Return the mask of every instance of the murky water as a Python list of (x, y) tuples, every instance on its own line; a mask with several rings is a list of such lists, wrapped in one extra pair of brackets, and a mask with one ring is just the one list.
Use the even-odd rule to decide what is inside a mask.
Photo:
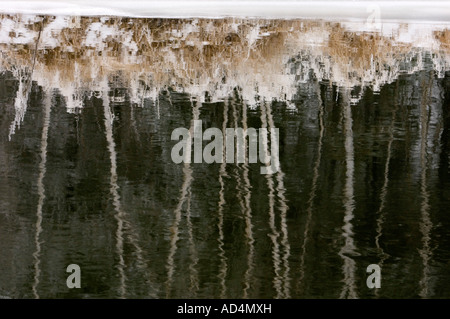
[[(333, 22), (314, 21), (109, 19), (105, 18), (4, 16), (0, 21), (2, 71), (0, 81), (0, 296), (15, 298), (435, 298), (450, 298), (450, 116), (449, 29), (441, 26), (384, 26), (391, 31), (391, 37), (377, 31), (357, 31), (357, 27)], [(178, 127), (191, 128), (191, 120), (202, 120), (203, 128), (279, 128), (279, 172), (265, 175), (260, 173), (261, 163), (173, 163), (171, 132)], [(67, 289), (67, 265), (78, 264), (81, 268), (81, 289)], [(381, 289), (368, 289), (366, 267), (377, 263), (381, 269)]]

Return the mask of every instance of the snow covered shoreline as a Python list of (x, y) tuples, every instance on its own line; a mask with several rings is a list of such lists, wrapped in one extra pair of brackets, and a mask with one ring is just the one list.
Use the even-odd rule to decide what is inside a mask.
[[(450, 29), (448, 25), (424, 24), (381, 23), (381, 29), (368, 30), (366, 23), (328, 22), (317, 20), (277, 20), (226, 18), (219, 20), (193, 18), (181, 20), (165, 19), (159, 20), (135, 18), (62, 16), (46, 17), (19, 14), (2, 16), (0, 20), (0, 48), (2, 52), (0, 71), (10, 71), (23, 85), (16, 101), (23, 101), (16, 107), (18, 116), (15, 123), (20, 123), (27, 98), (26, 79), (30, 79), (46, 89), (58, 89), (65, 98), (68, 112), (77, 112), (81, 109), (85, 95), (106, 90), (111, 79), (119, 76), (122, 88), (127, 88), (131, 102), (141, 106), (145, 99), (157, 100), (160, 92), (169, 87), (196, 97), (200, 101), (205, 101), (205, 91), (211, 101), (219, 101), (231, 94), (235, 88), (242, 88), (241, 96), (251, 108), (256, 104), (256, 95), (265, 100), (293, 101), (300, 85), (306, 85), (313, 78), (319, 81), (327, 81), (343, 88), (368, 87), (378, 92), (384, 84), (393, 82), (402, 74), (411, 74), (429, 68), (441, 79), (450, 68)], [(360, 97), (356, 97), (351, 103), (356, 103)]]
[(410, 22), (441, 23), (450, 24), (450, 2), (446, 1), (292, 1), (272, 1), (257, 1), (253, 0), (237, 1), (224, 0), (220, 1), (193, 0), (183, 1), (129, 0), (131, 1), (105, 0), (19, 0), (15, 1), (7, 0), (0, 0), (0, 13), (15, 14), (15, 13), (28, 14), (103, 16), (139, 17), (160, 18), (219, 18), (228, 17), (282, 19), (295, 19), (299, 18), (355, 21), (368, 19), (371, 15), (379, 13), (378, 18), (384, 22)]

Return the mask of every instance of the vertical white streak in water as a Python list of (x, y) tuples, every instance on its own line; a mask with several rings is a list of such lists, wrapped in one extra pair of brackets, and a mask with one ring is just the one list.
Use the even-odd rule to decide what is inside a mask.
[[(185, 162), (183, 168), (183, 182), (180, 193), (180, 198), (174, 213), (175, 217), (172, 225), (170, 234), (171, 234), (169, 254), (168, 254), (166, 267), (167, 271), (166, 292), (166, 298), (170, 297), (175, 269), (174, 257), (178, 248), (177, 246), (177, 242), (179, 238), (179, 225), (181, 221), (183, 205), (187, 200), (189, 195), (189, 201), (190, 199), (190, 189), (193, 177), (192, 174), (192, 170), (189, 163)], [(199, 103), (195, 107), (192, 106), (193, 119), (189, 132), (190, 137), (189, 141), (192, 142), (194, 127), (194, 120), (198, 120), (199, 116)], [(184, 158), (191, 158), (191, 147), (188, 143), (187, 151)], [(188, 216), (190, 213), (190, 205), (188, 205)], [(189, 220), (188, 226), (189, 228), (190, 218)]]
[(40, 156), (41, 160), (39, 164), (39, 173), (37, 185), (37, 189), (39, 197), (36, 215), (37, 217), (36, 223), (35, 244), (36, 248), (33, 255), (34, 259), (34, 267), (35, 271), (34, 280), (32, 288), (33, 293), (36, 299), (39, 299), (39, 295), (37, 291), (37, 287), (39, 283), (40, 271), (40, 259), (41, 247), (40, 236), (42, 232), (42, 221), (43, 219), (42, 210), (45, 198), (45, 187), (43, 182), (46, 172), (46, 166), (48, 138), (48, 133), (50, 124), (51, 104), (52, 104), (51, 93), (48, 92), (44, 101), (44, 115), (43, 128), (41, 138)]
[[(155, 290), (153, 291), (154, 286), (150, 284), (151, 279), (151, 275), (148, 271), (147, 261), (143, 256), (144, 253), (142, 249), (139, 244), (139, 240), (136, 236), (137, 232), (129, 220), (126, 219), (126, 213), (122, 211), (124, 217), (123, 221), (124, 225), (124, 231), (127, 235), (127, 238), (134, 248), (135, 250), (137, 262), (137, 267), (145, 272), (144, 276), (146, 277), (149, 283), (148, 285), (151, 290), (149, 294), (150, 298), (156, 298)], [(119, 205), (120, 203), (120, 197), (118, 197)]]
[[(380, 247), (379, 240), (382, 235), (382, 225), (384, 221), (384, 217), (382, 213), (383, 213), (386, 200), (387, 190), (389, 182), (389, 167), (391, 155), (391, 151), (393, 140), (393, 129), (391, 126), (390, 131), (388, 145), (387, 149), (387, 153), (384, 172), (384, 182), (381, 190), (380, 199), (380, 205), (378, 210), (376, 214), (377, 218), (377, 226), (376, 230), (377, 234), (375, 240), (376, 246), (382, 255), (384, 255), (383, 249)], [(395, 120), (395, 111), (393, 111), (392, 126)]]
[[(191, 291), (194, 298), (198, 288), (199, 284), (198, 279), (198, 273), (196, 267), (198, 261), (198, 257), (194, 239), (193, 234), (193, 226), (191, 220), (191, 210), (190, 206), (191, 198), (191, 189), (189, 184), (187, 206), (186, 220), (188, 231), (190, 256), (191, 262), (189, 266), (190, 274), (191, 287)], [(200, 116), (200, 111), (198, 106), (201, 102), (197, 99), (196, 105), (194, 108), (192, 97), (191, 99), (191, 106), (193, 110), (193, 114), (194, 120), (198, 120)], [(193, 127), (191, 133), (193, 136)], [(190, 172), (192, 175), (192, 168)]]
[(343, 101), (345, 140), (346, 164), (346, 178), (344, 196), (344, 205), (345, 211), (343, 231), (343, 236), (345, 240), (345, 244), (341, 249), (339, 254), (343, 260), (344, 286), (341, 293), (340, 298), (357, 298), (355, 283), (355, 279), (356, 263), (352, 258), (348, 256), (354, 254), (356, 249), (353, 238), (352, 224), (351, 222), (354, 216), (353, 212), (355, 203), (354, 202), (354, 150), (352, 124), (352, 115), (349, 94), (351, 93), (347, 90), (344, 90), (343, 95)]
[[(243, 167), (243, 172), (245, 192), (245, 221), (246, 225), (245, 232), (247, 240), (248, 249), (247, 264), (247, 269), (245, 273), (244, 278), (245, 285), (243, 293), (243, 298), (248, 298), (248, 289), (250, 289), (250, 284), (253, 273), (254, 261), (254, 243), (252, 219), (251, 202), (251, 189), (250, 182), (248, 176), (248, 159), (247, 157)], [(247, 123), (247, 106), (243, 100), (243, 116), (242, 120), (243, 126), (244, 131), (246, 132), (248, 128)], [(247, 141), (248, 140), (244, 139), (244, 149), (247, 150)]]
[[(247, 263), (247, 269), (244, 276), (244, 283), (243, 298), (248, 298), (248, 290), (250, 287), (250, 281), (253, 270), (254, 246), (253, 247), (254, 242), (252, 230), (250, 200), (251, 196), (250, 189), (250, 183), (248, 177), (248, 165), (246, 160), (243, 164), (242, 174), (243, 176), (241, 177), (238, 165), (236, 164), (236, 175), (239, 204), (244, 215), (246, 225), (245, 232), (246, 240), (248, 248)], [(232, 103), (232, 109), (235, 129), (238, 128), (238, 116), (235, 103)], [(243, 118), (242, 120), (244, 133), (247, 131), (247, 123), (246, 106), (244, 102), (243, 107)], [(246, 150), (247, 145), (247, 141), (244, 134), (243, 150)], [(236, 153), (236, 163), (237, 163), (237, 151)], [(242, 181), (244, 178), (244, 184)]]
[[(274, 278), (273, 283), (277, 294), (276, 297), (278, 299), (283, 297), (283, 291), (281, 285), (280, 251), (278, 241), (279, 234), (276, 228), (275, 221), (275, 216), (274, 205), (275, 207), (274, 182), (271, 174), (265, 174), (269, 191), (269, 224), (271, 232), (269, 235), (272, 241), (272, 253), (274, 273)], [(261, 104), (261, 127), (267, 129), (267, 124), (266, 103), (264, 100)], [(268, 150), (268, 144), (267, 135), (263, 134), (262, 139), (262, 145), (260, 145), (264, 151), (265, 157), (263, 158), (267, 158)]]
[(166, 283), (166, 297), (169, 299), (173, 281), (173, 277), (175, 269), (174, 259), (177, 249), (177, 242), (179, 238), (179, 226), (181, 219), (181, 211), (184, 203), (185, 203), (192, 178), (192, 173), (189, 163), (184, 163), (183, 170), (183, 183), (181, 189), (180, 199), (174, 213), (175, 217), (171, 230), (170, 248), (166, 266), (168, 277)]
[(111, 111), (110, 107), (108, 91), (104, 90), (102, 96), (104, 111), (104, 119), (108, 149), (110, 156), (110, 192), (112, 196), (114, 208), (116, 212), (115, 217), (117, 221), (116, 240), (116, 250), (119, 257), (119, 262), (118, 267), (120, 280), (119, 295), (120, 298), (125, 298), (126, 290), (126, 283), (124, 253), (124, 240), (123, 236), (124, 232), (124, 214), (121, 208), (119, 194), (118, 195), (117, 172), (117, 167), (115, 145), (113, 134), (113, 124), (114, 116)]
[[(125, 267), (125, 263), (123, 255), (124, 234), (135, 250), (137, 262), (137, 267), (145, 272), (145, 276), (150, 283), (151, 280), (150, 275), (146, 270), (148, 271), (147, 262), (143, 256), (144, 253), (139, 244), (139, 240), (136, 229), (131, 221), (127, 219), (127, 215), (121, 206), (119, 191), (117, 171), (117, 154), (115, 148), (115, 143), (113, 133), (114, 115), (111, 110), (108, 92), (108, 81), (104, 79), (103, 84), (104, 90), (102, 93), (105, 121), (106, 137), (110, 159), (111, 166), (110, 173), (110, 192), (112, 196), (114, 208), (116, 212), (115, 218), (116, 218), (118, 224), (118, 228), (116, 232), (117, 239), (116, 248), (119, 258), (120, 289), (119, 289), (121, 298), (125, 296), (126, 289), (125, 280), (126, 282)], [(154, 291), (150, 291), (150, 297), (156, 297)], [(132, 108), (132, 124), (134, 117)], [(136, 129), (137, 138), (140, 138)], [(152, 284), (148, 286), (152, 289)]]
[[(290, 279), (289, 274), (290, 270), (289, 263), (290, 251), (290, 247), (288, 235), (287, 220), (286, 221), (288, 208), (286, 199), (284, 194), (286, 190), (284, 186), (284, 174), (280, 166), (279, 155), (279, 145), (275, 144), (273, 149), (275, 150), (275, 154), (271, 154), (272, 161), (275, 161), (275, 166), (278, 167), (278, 171), (276, 173), (276, 177), (277, 183), (276, 190), (279, 201), (280, 217), (280, 224), (282, 235), (281, 243), (283, 250), (283, 255), (282, 259), (284, 268), (283, 280), (284, 290), (283, 288), (284, 298), (290, 298)], [(268, 123), (271, 132), (275, 127), (271, 111), (270, 104), (266, 103)], [(278, 140), (282, 139), (279, 135)], [(272, 138), (271, 142), (275, 141)]]
[[(234, 172), (235, 172), (235, 176), (237, 184), (237, 192), (236, 196), (238, 200), (240, 209), (244, 214), (245, 216), (246, 209), (247, 209), (244, 201), (243, 186), (242, 179), (239, 168), (237, 151), (236, 149), (235, 156), (235, 162), (236, 164)], [(234, 99), (232, 102), (231, 100), (231, 105), (233, 117), (233, 122), (235, 130), (239, 127), (238, 124), (238, 116), (236, 108), (236, 102)], [(245, 281), (247, 279), (244, 275), (244, 291), (244, 295), (246, 295), (246, 289), (249, 285), (249, 283)], [(244, 151), (245, 149), (245, 141), (244, 139)], [(237, 143), (233, 143), (234, 146)], [(248, 242), (248, 237), (247, 239), (247, 244)], [(245, 139), (245, 134), (244, 137)]]
[(311, 224), (314, 201), (316, 195), (317, 183), (319, 175), (319, 169), (321, 160), (322, 144), (324, 133), (324, 123), (323, 125), (324, 107), (321, 99), (320, 90), (320, 83), (318, 89), (319, 113), (319, 136), (317, 150), (317, 154), (316, 159), (313, 170), (313, 176), (311, 190), (309, 195), (305, 228), (303, 236), (304, 240), (303, 241), (300, 259), (300, 275), (298, 283), (300, 288), (302, 286), (305, 274), (305, 265), (306, 247), (308, 242), (309, 236), (310, 224)]
[[(220, 284), (220, 298), (226, 298), (226, 285), (227, 263), (227, 259), (225, 254), (224, 245), (224, 235), (223, 231), (224, 215), (223, 210), (226, 203), (224, 195), (225, 189), (223, 178), (227, 176), (226, 169), (226, 159), (225, 157), (226, 151), (225, 147), (223, 150), (223, 156), (219, 171), (219, 179), (220, 189), (219, 193), (218, 214), (218, 230), (219, 234), (218, 241), (219, 254), (220, 260), (218, 277)], [(228, 100), (226, 99), (224, 100), (223, 123), (222, 132), (226, 132), (226, 127), (228, 120)], [(226, 148), (225, 137), (225, 133), (223, 139), (223, 144)]]
[[(376, 233), (375, 242), (378, 253), (380, 256), (380, 261), (378, 265), (382, 269), (387, 256), (383, 249), (380, 245), (380, 239), (382, 235), (384, 219), (385, 217), (384, 210), (388, 188), (389, 180), (389, 169), (390, 165), (392, 144), (394, 139), (394, 129), (397, 107), (397, 99), (395, 103), (396, 106), (392, 113), (391, 121), (389, 129), (389, 139), (388, 143), (386, 159), (384, 173), (384, 180), (380, 195), (380, 205), (378, 210), (375, 216), (377, 216), (376, 225)], [(375, 294), (378, 295), (379, 289), (375, 289)]]
[(419, 227), (422, 234), (422, 240), (423, 246), (419, 253), (422, 259), (423, 271), (422, 279), (420, 281), (420, 291), (419, 296), (423, 298), (428, 298), (430, 294), (429, 283), (429, 276), (430, 270), (429, 263), (431, 258), (430, 235), (432, 227), (429, 211), (430, 207), (429, 202), (429, 193), (427, 189), (427, 144), (429, 120), (428, 110), (429, 96), (431, 94), (432, 76), (430, 76), (430, 82), (428, 86), (424, 91), (422, 99), (421, 108), (420, 125), (421, 123), (421, 150), (420, 154), (421, 176), (421, 195), (422, 199), (421, 208), (421, 219)]
[(189, 245), (189, 249), (191, 262), (189, 266), (190, 276), (190, 288), (192, 296), (190, 297), (195, 297), (199, 287), (198, 277), (198, 273), (196, 267), (198, 260), (197, 252), (193, 236), (193, 226), (190, 218), (190, 214), (191, 206), (190, 208), (191, 198), (191, 191), (190, 188), (188, 192), (187, 207), (187, 214), (186, 219), (188, 229)]

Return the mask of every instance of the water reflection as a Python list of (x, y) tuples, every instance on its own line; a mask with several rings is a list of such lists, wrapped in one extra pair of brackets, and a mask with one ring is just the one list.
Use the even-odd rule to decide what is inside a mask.
[(309, 239), (309, 236), (312, 219), (314, 202), (316, 196), (317, 186), (319, 175), (319, 169), (321, 160), (322, 152), (322, 147), (325, 128), (324, 125), (324, 110), (323, 103), (321, 97), (320, 86), (321, 85), (317, 84), (317, 95), (319, 106), (319, 138), (317, 144), (317, 153), (313, 169), (313, 177), (312, 181), (311, 188), (308, 200), (307, 215), (305, 224), (305, 228), (303, 234), (303, 241), (301, 249), (300, 262), (299, 261), (300, 274), (298, 280), (298, 286), (300, 289), (304, 285), (305, 271), (305, 266), (306, 250)]
[[(271, 160), (274, 162), (273, 165), (277, 169), (276, 176), (276, 193), (279, 201), (280, 219), (280, 227), (282, 235), (281, 242), (283, 256), (282, 261), (284, 270), (283, 277), (283, 298), (290, 298), (290, 280), (289, 273), (290, 269), (289, 265), (290, 247), (288, 235), (287, 223), (286, 220), (288, 207), (286, 202), (284, 182), (283, 181), (284, 175), (280, 166), (279, 152), (276, 142), (274, 149), (271, 144), (271, 150), (275, 154), (271, 154)], [(266, 111), (261, 112), (262, 114), (266, 113), (268, 126), (272, 134), (275, 127), (271, 110), (268, 103), (264, 103)], [(274, 140), (271, 135), (271, 142), (272, 144)], [(265, 127), (264, 120), (262, 127)]]
[[(255, 248), (254, 246), (255, 242), (254, 238), (253, 231), (254, 226), (252, 222), (251, 194), (251, 184), (249, 178), (249, 170), (248, 159), (242, 165), (244, 184), (242, 189), (244, 200), (243, 207), (243, 211), (245, 215), (245, 235), (248, 247), (247, 264), (247, 268), (244, 279), (245, 283), (243, 290), (243, 298), (249, 298), (249, 290), (251, 287), (251, 283), (253, 276), (254, 260)], [(242, 108), (242, 127), (246, 132), (248, 128), (247, 119), (247, 107), (245, 103), (243, 103)], [(244, 149), (247, 149), (247, 139), (244, 139)], [(235, 127), (239, 127), (236, 120), (235, 122)]]
[[(276, 226), (275, 203), (275, 197), (274, 180), (272, 174), (266, 174), (267, 185), (269, 190), (268, 199), (269, 197), (269, 224), (271, 232), (269, 235), (272, 241), (272, 258), (274, 275), (273, 284), (276, 291), (276, 298), (283, 298), (283, 292), (281, 278), (281, 263), (279, 242), (278, 241), (279, 233)], [(266, 102), (261, 103), (261, 127), (268, 129), (267, 120), (267, 109)], [(264, 158), (269, 158), (268, 152), (269, 146), (267, 136), (265, 133), (260, 136), (260, 142), (262, 139), (262, 149), (264, 153)]]
[[(196, 265), (198, 263), (198, 259), (196, 246), (194, 241), (193, 232), (193, 226), (191, 220), (191, 197), (192, 195), (190, 187), (188, 193), (187, 205), (186, 216), (186, 223), (188, 228), (189, 248), (190, 255), (191, 259), (191, 262), (189, 266), (190, 275), (191, 289), (192, 296), (195, 297), (196, 292), (198, 289), (198, 275)], [(198, 121), (199, 117), (200, 109), (201, 105), (197, 102), (194, 103), (193, 99), (191, 97), (191, 102), (193, 113), (193, 119)], [(196, 138), (194, 132), (194, 139)], [(169, 102), (172, 104), (172, 101)], [(192, 170), (190, 173), (192, 174)]]
[(420, 165), (421, 169), (420, 184), (420, 191), (422, 200), (421, 205), (421, 217), (419, 225), (422, 236), (422, 241), (423, 245), (419, 252), (422, 259), (423, 269), (422, 279), (420, 281), (420, 289), (419, 296), (426, 299), (431, 293), (429, 284), (430, 278), (430, 264), (431, 256), (430, 237), (432, 226), (430, 215), (429, 194), (427, 188), (427, 138), (429, 131), (428, 127), (430, 122), (429, 113), (429, 102), (431, 91), (432, 78), (430, 75), (428, 82), (429, 83), (423, 82), (424, 89), (422, 95), (420, 113), (420, 125), (421, 129), (420, 148)]
[[(94, 17), (46, 17), (1, 15), (0, 44), (2, 52), (0, 82), (0, 235), (0, 259), (9, 261), (0, 265), (0, 295), (15, 298), (75, 297), (170, 298), (308, 298), (449, 297), (450, 291), (443, 283), (450, 281), (448, 239), (448, 146), (444, 139), (448, 130), (449, 34), (447, 26), (384, 25), (381, 32), (368, 32), (344, 23), (306, 20), (199, 19), (171, 20)], [(222, 163), (173, 163), (171, 133), (175, 128), (186, 127), (194, 138), (194, 120), (202, 120), (203, 128), (279, 128), (279, 146), (263, 134), (259, 151), (279, 169), (274, 174), (260, 175), (261, 163), (226, 164), (224, 151)], [(65, 289), (66, 267), (73, 262), (81, 266), (84, 284), (81, 290)], [(382, 266), (382, 288), (372, 291), (366, 287), (365, 268), (374, 262)], [(184, 156), (193, 156), (190, 144)]]
[[(186, 150), (183, 171), (183, 182), (180, 193), (180, 198), (177, 206), (174, 212), (174, 220), (171, 229), (171, 244), (166, 266), (168, 275), (167, 274), (166, 291), (166, 297), (169, 298), (172, 289), (172, 285), (175, 268), (174, 258), (177, 250), (177, 242), (180, 237), (179, 225), (181, 221), (183, 207), (187, 202), (187, 220), (189, 231), (189, 241), (191, 248), (191, 255), (193, 260), (196, 261), (196, 255), (192, 237), (192, 230), (190, 226), (190, 213), (191, 185), (193, 178), (193, 171), (190, 166), (191, 158), (191, 144), (186, 144), (188, 145)], [(201, 105), (197, 103), (195, 105), (191, 98), (192, 110), (192, 117), (191, 126), (189, 130), (189, 138), (194, 137), (194, 121), (198, 120), (200, 111), (199, 109)], [(196, 284), (194, 264), (191, 264), (190, 268), (191, 276), (191, 283), (195, 288)], [(172, 103), (169, 98), (170, 104)]]
[(343, 231), (344, 243), (345, 243), (339, 253), (343, 261), (344, 286), (341, 293), (340, 298), (357, 298), (357, 295), (355, 282), (356, 262), (352, 257), (355, 256), (356, 250), (353, 237), (354, 235), (352, 221), (354, 217), (355, 200), (354, 199), (354, 172), (355, 168), (354, 159), (354, 146), (352, 109), (350, 104), (349, 91), (345, 90), (341, 94), (342, 98), (345, 142), (345, 166), (346, 166), (344, 194), (344, 206), (345, 210)]
[(43, 208), (45, 197), (45, 192), (44, 179), (46, 171), (47, 152), (48, 140), (48, 133), (50, 125), (50, 118), (52, 102), (52, 94), (46, 94), (44, 101), (44, 118), (40, 149), (40, 156), (41, 160), (39, 164), (39, 175), (37, 183), (37, 191), (39, 196), (36, 214), (35, 251), (33, 254), (35, 260), (34, 265), (35, 272), (34, 277), (34, 282), (32, 288), (35, 299), (39, 299), (39, 295), (37, 290), (39, 283), (39, 279), (41, 271), (40, 267), (41, 261), (41, 239), (40, 237), (43, 230), (42, 226), (43, 218)]
[(118, 269), (120, 278), (119, 297), (124, 298), (126, 294), (126, 285), (124, 253), (123, 249), (124, 241), (123, 235), (124, 231), (124, 214), (120, 206), (120, 198), (118, 192), (117, 177), (117, 170), (115, 144), (113, 137), (112, 127), (114, 119), (113, 115), (111, 112), (109, 100), (107, 91), (104, 91), (102, 95), (105, 118), (106, 139), (108, 144), (108, 148), (110, 155), (110, 191), (113, 198), (113, 202), (116, 213), (115, 217), (117, 221), (116, 241), (116, 249), (119, 259)]
[[(384, 171), (384, 179), (380, 194), (380, 202), (378, 210), (376, 213), (377, 218), (376, 221), (376, 230), (375, 243), (378, 253), (380, 259), (378, 264), (381, 270), (382, 269), (385, 261), (389, 256), (385, 252), (383, 248), (380, 244), (380, 240), (383, 234), (383, 224), (385, 220), (386, 216), (385, 205), (386, 205), (389, 181), (389, 172), (390, 164), (392, 153), (392, 145), (394, 141), (394, 128), (396, 116), (396, 113), (398, 109), (398, 103), (396, 102), (392, 111), (392, 115), (390, 120), (390, 124), (388, 130), (389, 134)], [(398, 94), (398, 87), (395, 91), (396, 95), (396, 100), (397, 102)], [(378, 297), (379, 292), (377, 289), (376, 294)]]
[[(227, 266), (227, 262), (226, 253), (224, 247), (224, 211), (226, 203), (225, 198), (225, 183), (224, 179), (228, 176), (226, 172), (226, 165), (225, 156), (226, 152), (223, 152), (223, 156), (219, 171), (219, 182), (220, 186), (218, 208), (218, 239), (218, 243), (220, 262), (218, 276), (220, 284), (220, 298), (226, 298), (226, 284)], [(223, 116), (222, 133), (227, 128), (228, 122), (229, 101), (226, 99), (224, 102), (223, 112)], [(224, 144), (225, 142), (225, 135), (224, 137)]]

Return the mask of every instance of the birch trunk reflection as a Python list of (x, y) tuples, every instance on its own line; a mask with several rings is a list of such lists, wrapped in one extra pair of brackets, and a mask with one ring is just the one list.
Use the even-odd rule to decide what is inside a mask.
[(352, 229), (353, 227), (352, 221), (354, 217), (355, 200), (354, 199), (354, 148), (352, 124), (353, 124), (351, 107), (350, 102), (350, 92), (345, 89), (341, 93), (343, 110), (343, 114), (345, 141), (345, 151), (346, 175), (344, 193), (344, 206), (345, 210), (343, 231), (342, 235), (344, 238), (344, 245), (340, 250), (339, 254), (343, 260), (343, 266), (344, 284), (339, 298), (349, 298), (353, 299), (357, 297), (355, 282), (356, 261), (351, 257), (356, 253), (356, 248), (353, 237), (354, 234)]
[(32, 286), (32, 290), (35, 298), (39, 299), (38, 287), (41, 271), (41, 234), (43, 230), (42, 224), (43, 220), (43, 208), (45, 197), (45, 187), (44, 180), (46, 172), (48, 137), (48, 133), (50, 125), (50, 119), (52, 102), (52, 98), (51, 94), (47, 94), (43, 104), (44, 112), (44, 119), (41, 140), (40, 153), (39, 174), (37, 183), (38, 193), (39, 196), (36, 214), (35, 251), (33, 255), (34, 259), (34, 281)]

